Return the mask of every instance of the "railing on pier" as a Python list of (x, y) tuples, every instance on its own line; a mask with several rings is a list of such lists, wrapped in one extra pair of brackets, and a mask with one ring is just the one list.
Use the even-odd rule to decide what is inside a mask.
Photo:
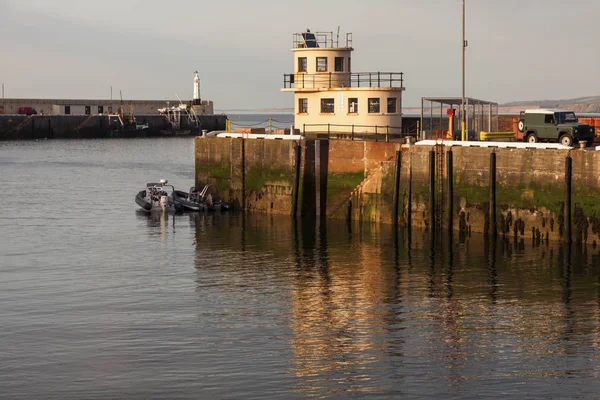
[(302, 136), (308, 139), (331, 139), (352, 140), (375, 141), (375, 142), (382, 141), (388, 142), (392, 140), (396, 140), (416, 136), (416, 132), (407, 132), (402, 127), (385, 125), (351, 125), (329, 124), (303, 124), (302, 129)]
[[(335, 34), (332, 32), (309, 32), (294, 33), (293, 38), (293, 48), (340, 48), (340, 37), (339, 33)], [(352, 48), (352, 33), (345, 33), (345, 48)]]
[(329, 88), (352, 87), (397, 88), (404, 88), (403, 83), (403, 72), (369, 72), (347, 73), (338, 73), (328, 72), (330, 73), (310, 74), (284, 74), (284, 89), (308, 89)]

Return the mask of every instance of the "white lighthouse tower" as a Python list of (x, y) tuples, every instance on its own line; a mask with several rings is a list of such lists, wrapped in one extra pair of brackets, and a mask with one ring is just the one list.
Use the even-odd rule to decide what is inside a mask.
[(193, 105), (199, 105), (201, 104), (200, 93), (200, 79), (198, 73), (196, 70), (194, 79), (193, 100)]

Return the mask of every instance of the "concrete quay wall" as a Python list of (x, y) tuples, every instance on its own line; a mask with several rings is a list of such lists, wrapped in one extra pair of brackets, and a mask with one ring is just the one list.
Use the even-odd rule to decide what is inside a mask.
[[(393, 223), (394, 182), (396, 151), (400, 151), (402, 156), (400, 175), (398, 221), (400, 225), (431, 229), (433, 220), (430, 209), (429, 157), (433, 147), (380, 142), (302, 140), (297, 142), (274, 140), (207, 138), (196, 138), (196, 184), (214, 183), (219, 194), (239, 208), (263, 213), (292, 214), (295, 155), (295, 147), (300, 145), (301, 151), (297, 214), (369, 222)], [(442, 228), (446, 229), (449, 222), (446, 159), (451, 149), (453, 160), (453, 208), (451, 212), (453, 230), (465, 234), (488, 231), (491, 224), (489, 208), (489, 185), (490, 153), (496, 153), (496, 224), (498, 233), (519, 239), (528, 238), (538, 241), (564, 239), (565, 158), (570, 154), (573, 166), (572, 217), (572, 241), (593, 243), (600, 241), (600, 152), (592, 150), (559, 150), (459, 147), (443, 147), (439, 155), (443, 168), (437, 172), (435, 190), (441, 213)]]
[(199, 134), (201, 129), (212, 130), (220, 130), (225, 128), (226, 115), (205, 115), (199, 116), (201, 124), (200, 129), (191, 129), (183, 124), (179, 131), (172, 131), (166, 119), (159, 115), (136, 115), (136, 121), (140, 124), (147, 124), (150, 128), (140, 131), (120, 129), (118, 121), (113, 118), (110, 122), (107, 115), (35, 115), (31, 116), (19, 115), (0, 115), (0, 140), (24, 140), (70, 138), (140, 137), (151, 136), (164, 136), (184, 134), (195, 135)]

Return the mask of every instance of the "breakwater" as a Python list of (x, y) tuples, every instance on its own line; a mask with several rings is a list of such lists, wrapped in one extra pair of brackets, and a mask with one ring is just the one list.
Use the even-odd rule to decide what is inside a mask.
[(185, 135), (197, 135), (203, 130), (211, 131), (225, 129), (225, 122), (227, 118), (225, 115), (199, 115), (200, 127), (192, 126), (182, 119), (179, 129), (174, 129), (164, 116), (156, 115), (136, 115), (136, 124), (148, 126), (143, 129), (136, 129), (134, 124), (124, 126), (114, 117), (110, 118), (106, 115), (0, 115), (0, 140), (20, 140), (74, 138), (135, 137)]
[[(600, 152), (589, 149), (577, 150), (443, 146), (421, 146), (396, 143), (331, 140), (266, 140), (226, 138), (195, 138), (196, 185), (213, 183), (221, 196), (238, 208), (256, 212), (361, 221), (390, 223), (427, 229), (431, 231), (452, 230), (468, 235), (474, 232), (489, 232), (521, 239), (529, 238), (535, 241), (562, 240), (593, 243), (600, 241), (600, 214), (597, 200), (600, 196)], [(570, 207), (565, 211), (567, 158), (571, 166)]]

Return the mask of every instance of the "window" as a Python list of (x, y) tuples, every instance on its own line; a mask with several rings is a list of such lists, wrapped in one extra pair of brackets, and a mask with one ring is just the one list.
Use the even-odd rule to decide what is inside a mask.
[(308, 99), (306, 98), (301, 98), (299, 99), (298, 108), (298, 112), (301, 113), (307, 113), (308, 111)]
[(344, 70), (344, 57), (335, 57), (335, 72), (343, 72)]
[(321, 99), (321, 113), (334, 113), (334, 99), (332, 98), (325, 98)]
[(63, 112), (67, 115), (71, 113), (71, 109), (70, 106), (66, 105), (64, 109), (65, 111)]
[(358, 99), (356, 98), (349, 98), (348, 101), (348, 113), (358, 113)]
[(394, 96), (393, 98), (388, 98), (387, 101), (387, 113), (389, 114), (393, 114), (397, 113), (397, 100)]
[(298, 60), (298, 72), (307, 72), (307, 58), (305, 57), (299, 57)]
[(553, 124), (554, 122), (554, 115), (550, 114), (546, 115), (545, 116), (545, 123), (548, 124)]
[(318, 57), (316, 58), (317, 64), (317, 72), (327, 72), (327, 57)]
[(85, 113), (86, 115), (90, 115), (91, 113), (91, 107), (89, 106), (85, 106)]
[(371, 113), (380, 113), (380, 99), (378, 98), (369, 98), (368, 101), (368, 112)]
[(104, 111), (104, 107), (102, 106), (98, 106), (98, 114), (103, 114)]
[(348, 64), (347, 68), (348, 72), (351, 72), (351, 59), (352, 58), (348, 57)]

